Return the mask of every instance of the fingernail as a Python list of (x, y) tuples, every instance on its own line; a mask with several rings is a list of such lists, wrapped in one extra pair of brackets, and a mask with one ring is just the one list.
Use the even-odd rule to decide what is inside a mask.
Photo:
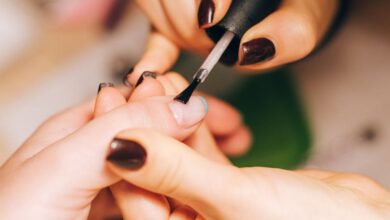
[(209, 26), (213, 21), (215, 9), (215, 5), (213, 1), (211, 0), (202, 0), (199, 7), (198, 12), (198, 24), (200, 28), (205, 28)]
[(193, 96), (186, 105), (180, 102), (174, 101), (173, 100), (170, 104), (170, 109), (178, 125), (184, 128), (192, 127), (193, 126), (201, 121), (206, 115), (208, 111), (208, 104), (206, 100), (202, 97), (200, 96)]
[(266, 38), (259, 38), (247, 42), (242, 45), (242, 50), (243, 56), (240, 65), (248, 65), (253, 64), (272, 59), (274, 57), (275, 53), (275, 47), (273, 43), (273, 42)]
[(151, 77), (155, 79), (156, 79), (157, 75), (157, 73), (150, 71), (144, 71), (138, 80), (135, 86), (136, 87), (140, 85), (144, 80), (145, 77)]
[(132, 72), (133, 74), (134, 68), (133, 66), (132, 68), (130, 68), (126, 75), (123, 77), (122, 82), (125, 86), (130, 87), (132, 87), (128, 79), (129, 76)]
[(107, 87), (114, 87), (114, 84), (110, 82), (103, 82), (105, 83), (100, 83), (98, 88), (98, 92), (96, 93), (99, 93), (100, 92), (102, 88)]
[(146, 160), (146, 156), (147, 154), (144, 148), (138, 143), (133, 141), (117, 138), (115, 138), (110, 145), (111, 151), (107, 157), (106, 160), (113, 164), (122, 168), (134, 170), (141, 168), (144, 164)]

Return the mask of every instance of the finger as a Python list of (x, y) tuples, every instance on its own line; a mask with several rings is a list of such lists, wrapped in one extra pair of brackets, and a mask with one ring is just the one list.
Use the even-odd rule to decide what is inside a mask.
[[(140, 129), (135, 129), (121, 132), (111, 144), (111, 151), (107, 157), (109, 168), (122, 178), (137, 186), (153, 192), (165, 195), (173, 198), (193, 208), (204, 216), (211, 216), (216, 214), (217, 207), (226, 207), (229, 195), (228, 190), (240, 186), (239, 182), (242, 177), (238, 169), (232, 166), (219, 164), (208, 160), (182, 143), (169, 137), (150, 130)], [(133, 166), (135, 161), (137, 161), (137, 165)]]
[(219, 136), (224, 136), (230, 134), (239, 129), (242, 125), (242, 119), (241, 115), (234, 107), (227, 103), (219, 99), (209, 96), (203, 95), (201, 96), (205, 96), (209, 104), (210, 109), (206, 118), (206, 122), (210, 130), (214, 135)]
[(175, 209), (172, 213), (169, 218), (169, 220), (193, 220), (196, 218), (197, 214), (190, 208), (186, 206), (179, 206), (179, 207)]
[(146, 49), (140, 61), (135, 65), (132, 73), (128, 76), (129, 82), (134, 86), (138, 80), (143, 72), (149, 71), (161, 74), (165, 73), (167, 70), (171, 68), (178, 58), (179, 54), (179, 49), (177, 45), (163, 35), (159, 33), (154, 32), (150, 35)]
[(225, 164), (231, 164), (231, 163), (227, 157), (222, 153), (217, 144), (217, 143), (207, 127), (205, 123), (203, 123), (193, 135), (184, 142), (191, 147), (199, 153), (207, 158), (220, 163)]
[(136, 83), (136, 87), (131, 95), (129, 99), (129, 102), (133, 102), (142, 100), (149, 97), (157, 96), (161, 96), (165, 95), (164, 89), (160, 82), (156, 79), (157, 75), (156, 73), (147, 71), (143, 73), (142, 74)]
[(125, 98), (127, 100), (128, 100), (130, 96), (134, 89), (131, 85), (130, 87), (125, 84), (125, 85), (118, 86), (116, 87)]
[(88, 215), (88, 220), (99, 220), (114, 219), (118, 219), (122, 216), (118, 207), (116, 206), (115, 201), (111, 192), (110, 189), (106, 188), (106, 189), (101, 190), (97, 196), (96, 196), (92, 202), (89, 214)]
[(212, 26), (219, 22), (224, 17), (230, 6), (231, 2), (231, 0), (201, 0), (198, 9), (198, 26), (202, 28), (207, 28)]
[[(34, 177), (29, 181), (32, 185), (36, 184), (48, 191), (57, 194), (71, 193), (75, 191), (81, 195), (88, 195), (92, 198), (98, 190), (114, 183), (119, 180), (106, 168), (104, 161), (107, 150), (107, 146), (115, 135), (122, 130), (132, 128), (152, 128), (166, 134), (181, 140), (186, 138), (193, 133), (206, 114), (206, 107), (202, 98), (198, 97), (192, 97), (189, 103), (185, 105), (173, 101), (171, 97), (155, 97), (146, 99), (141, 102), (135, 102), (127, 104), (97, 118), (92, 121), (71, 135), (44, 149), (38, 154), (24, 162), (24, 169), (30, 174), (34, 173)], [(48, 179), (54, 180), (46, 183), (41, 182)], [(37, 173), (33, 170), (42, 170), (42, 172)]]
[(70, 108), (66, 110), (51, 117), (42, 124), (26, 141), (13, 155), (5, 164), (9, 167), (11, 164), (16, 165), (29, 158), (33, 156), (49, 145), (67, 136), (75, 131), (84, 125), (92, 119), (93, 115), (94, 101), (92, 100), (75, 107)]
[(94, 113), (94, 117), (97, 117), (114, 109), (125, 104), (126, 104), (126, 100), (124, 96), (122, 95), (120, 91), (115, 88), (113, 88), (113, 84), (109, 83), (101, 83), (99, 86), (99, 91), (96, 99)]
[[(222, 153), (217, 146), (214, 138), (211, 134), (208, 128), (205, 123), (202, 123), (195, 133), (190, 137), (186, 141), (186, 143), (198, 152), (208, 158), (221, 163), (230, 164), (230, 161)], [(165, 80), (163, 83), (165, 86), (167, 93), (172, 94), (176, 94), (180, 91), (187, 87), (188, 83), (180, 74), (174, 73), (168, 73), (163, 77), (159, 80)]]
[(170, 214), (170, 209), (168, 201), (165, 197), (142, 189), (123, 181), (119, 183), (115, 184), (115, 187), (111, 187), (113, 193), (117, 204), (122, 213), (124, 220), (143, 219), (168, 219)]
[(301, 1), (289, 0), (285, 0), (277, 11), (273, 13), (261, 22), (250, 29), (245, 33), (241, 41), (242, 42), (240, 54), (240, 65), (250, 69), (267, 69), (295, 61), (307, 56), (321, 40), (330, 24), (335, 14), (338, 0), (321, 0), (315, 1), (307, 0)]
[[(175, 84), (178, 83), (172, 80), (171, 79), (171, 75), (174, 75), (178, 73), (176, 73), (169, 72), (165, 74), (164, 77), (160, 77), (158, 78), (159, 82), (163, 85), (165, 92), (166, 95), (176, 96), (179, 92), (179, 90), (177, 89)], [(187, 83), (186, 80), (185, 83)]]
[(246, 153), (249, 149), (252, 143), (252, 136), (250, 130), (245, 126), (241, 127), (235, 132), (228, 136), (224, 138), (217, 139), (217, 141), (218, 145), (222, 151), (226, 154), (230, 156), (241, 156)]
[[(213, 104), (213, 109), (208, 110), (213, 112), (210, 117), (208, 113), (206, 117), (208, 120), (207, 127), (204, 123), (198, 129), (190, 138), (186, 140), (186, 143), (194, 149), (206, 157), (219, 162), (227, 164), (231, 163), (222, 152), (218, 148), (214, 138), (211, 134), (216, 135), (223, 135), (227, 137), (220, 146), (226, 145), (226, 149), (221, 147), (222, 150), (227, 150), (227, 153), (234, 153), (231, 155), (238, 155), (246, 152), (249, 148), (251, 140), (251, 136), (250, 133), (243, 131), (244, 127), (241, 128), (241, 116), (233, 107), (215, 98), (206, 95), (207, 98)], [(174, 73), (169, 73), (164, 78), (169, 81), (166, 84), (175, 88), (170, 88), (169, 90), (176, 94), (186, 88), (188, 83), (181, 75)], [(213, 131), (210, 133), (208, 126), (212, 127)], [(233, 139), (228, 141), (231, 134)], [(237, 140), (241, 137), (243, 138), (241, 141)], [(228, 118), (228, 122), (225, 120)], [(235, 133), (237, 130), (238, 134)]]
[[(113, 193), (116, 202), (122, 214), (124, 219), (167, 219), (169, 215), (169, 205), (163, 196), (152, 193), (146, 191), (130, 185), (127, 183), (122, 181), (111, 186), (110, 188)], [(100, 85), (101, 90), (98, 94), (95, 107), (95, 117), (99, 116), (127, 103), (126, 99), (124, 97), (117, 89), (105, 86), (103, 89)], [(130, 98), (131, 103), (152, 96), (163, 95), (163, 89), (159, 82), (153, 78), (151, 74), (142, 74), (142, 81), (133, 92)], [(102, 85), (106, 85), (110, 86), (110, 84), (100, 84)]]
[(205, 32), (198, 27), (196, 16), (197, 6), (197, 1), (192, 0), (188, 1), (180, 1), (162, 0), (162, 4), (166, 12), (166, 16), (170, 19), (171, 23), (177, 34), (177, 36), (184, 43), (183, 48), (188, 49), (205, 52), (212, 48), (213, 43), (207, 36)]

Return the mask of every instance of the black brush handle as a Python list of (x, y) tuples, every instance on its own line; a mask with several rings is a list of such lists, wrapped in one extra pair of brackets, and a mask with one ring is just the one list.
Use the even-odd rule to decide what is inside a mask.
[(227, 13), (223, 19), (218, 23), (210, 28), (206, 29), (206, 32), (211, 39), (216, 43), (226, 31), (234, 32), (235, 36), (232, 42), (223, 55), (221, 59), (222, 62), (229, 65), (233, 65), (237, 62), (240, 40), (247, 30), (261, 21), (277, 9), (281, 1), (282, 0), (232, 0), (232, 3)]

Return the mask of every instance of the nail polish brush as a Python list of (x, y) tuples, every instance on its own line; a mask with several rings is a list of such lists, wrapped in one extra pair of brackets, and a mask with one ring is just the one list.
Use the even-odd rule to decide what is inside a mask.
[(193, 80), (187, 88), (174, 98), (174, 100), (186, 104), (199, 84), (204, 82), (211, 72), (222, 56), (229, 56), (234, 64), (237, 60), (240, 41), (245, 32), (253, 26), (261, 21), (274, 11), (275, 11), (282, 0), (233, 0), (231, 5), (226, 15), (220, 22), (205, 31), (208, 35), (216, 44), (201, 66), (195, 74)]

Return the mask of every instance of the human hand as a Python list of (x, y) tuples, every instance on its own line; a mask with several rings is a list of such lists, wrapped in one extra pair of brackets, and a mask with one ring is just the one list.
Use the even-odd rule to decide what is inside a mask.
[[(258, 168), (238, 168), (233, 166), (216, 163), (198, 154), (184, 144), (157, 132), (143, 129), (132, 129), (127, 131), (120, 132), (111, 143), (111, 152), (107, 158), (109, 166), (116, 174), (135, 186), (173, 198), (194, 209), (199, 215), (196, 219), (294, 219), (388, 219), (390, 215), (390, 194), (381, 186), (369, 178), (354, 174), (309, 170), (288, 171), (279, 169), (256, 167)], [(126, 155), (131, 158), (137, 155), (126, 153), (128, 148), (136, 149), (145, 153), (137, 156), (143, 161), (143, 165), (133, 169), (123, 166), (126, 157), (119, 158), (114, 155)]]
[[(241, 40), (241, 44), (238, 56), (240, 65), (243, 69), (254, 70), (262, 70), (272, 68), (304, 58), (316, 47), (326, 33), (338, 9), (338, 0), (302, 1), (284, 0), (279, 9), (262, 21), (247, 31)], [(231, 0), (212, 0), (190, 1), (160, 1), (140, 0), (136, 1), (149, 17), (155, 29), (150, 38), (148, 49), (145, 53), (144, 58), (165, 54), (170, 54), (160, 61), (168, 67), (176, 61), (178, 47), (183, 48), (204, 55), (208, 53), (213, 45), (202, 29), (213, 26), (223, 18), (231, 4)], [(143, 71), (145, 67), (153, 69), (145, 65), (142, 59), (135, 67), (136, 72)]]
[[(320, 43), (330, 26), (337, 12), (339, 5), (339, 0), (319, 0), (315, 1), (309, 0), (298, 1), (294, 0), (283, 0), (280, 8), (262, 21), (248, 30), (241, 40), (240, 49), (238, 53), (240, 68), (250, 70), (262, 70), (272, 68), (299, 60), (306, 56)], [(223, 18), (233, 0), (206, 0), (174, 1), (166, 0), (162, 1), (144, 0), (137, 0), (138, 4), (149, 18), (154, 28), (150, 36), (147, 49), (140, 61), (134, 68), (134, 82), (145, 71), (149, 70), (164, 74), (176, 62), (180, 49), (185, 49), (199, 54), (206, 55), (214, 44), (206, 35), (203, 29), (213, 26)], [(59, 4), (57, 13), (69, 20), (75, 20), (79, 23), (95, 21), (101, 23), (116, 2), (112, 0), (86, 0), (82, 1), (63, 1), (64, 4)]]
[[(109, 93), (117, 98), (116, 102), (121, 104), (107, 113), (93, 119), (93, 102), (73, 108), (53, 117), (43, 124), (0, 169), (0, 219), (87, 219), (91, 203), (100, 190), (119, 181), (119, 179), (108, 170), (104, 161), (107, 151), (107, 145), (117, 132), (133, 127), (147, 127), (156, 129), (181, 140), (185, 139), (196, 130), (206, 113), (206, 107), (200, 97), (193, 97), (189, 105), (179, 105), (172, 101), (172, 97), (153, 97), (128, 103), (118, 91), (113, 88), (104, 88), (99, 94), (101, 99)], [(97, 100), (97, 106), (101, 100)]]

